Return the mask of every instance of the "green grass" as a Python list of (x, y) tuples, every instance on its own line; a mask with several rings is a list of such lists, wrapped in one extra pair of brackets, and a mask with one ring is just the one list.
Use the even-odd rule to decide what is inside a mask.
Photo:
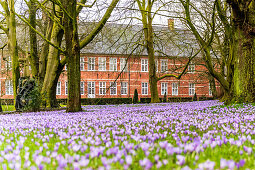
[(13, 105), (2, 105), (2, 110), (5, 111), (15, 111), (15, 106)]

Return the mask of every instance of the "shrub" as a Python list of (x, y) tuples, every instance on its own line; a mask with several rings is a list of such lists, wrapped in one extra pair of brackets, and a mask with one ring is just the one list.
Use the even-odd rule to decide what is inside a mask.
[(42, 98), (39, 87), (36, 84), (33, 89), (34, 90), (31, 90), (26, 98), (27, 103), (24, 108), (23, 110), (26, 111), (31, 111), (36, 112), (34, 111), (39, 111), (40, 109)]
[(138, 93), (137, 89), (135, 89), (134, 94), (133, 100), (133, 104), (139, 103), (138, 102)]
[(164, 95), (163, 102), (167, 102), (167, 95), (165, 91)]
[(140, 102), (143, 103), (150, 103), (151, 102), (151, 98), (140, 98)]
[(196, 93), (195, 93), (192, 99), (193, 101), (197, 101), (197, 97)]

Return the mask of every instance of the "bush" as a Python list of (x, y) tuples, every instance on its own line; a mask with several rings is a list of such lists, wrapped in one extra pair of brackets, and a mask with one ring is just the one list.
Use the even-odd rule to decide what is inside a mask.
[(151, 98), (140, 98), (140, 102), (143, 103), (150, 103), (151, 102)]
[[(82, 99), (81, 100), (81, 104), (84, 105), (99, 105), (114, 104), (131, 104), (132, 102), (132, 98), (84, 98)], [(63, 103), (63, 101), (65, 99), (61, 99)]]
[(192, 99), (193, 101), (197, 101), (197, 97), (196, 93), (195, 93)]
[(192, 97), (170, 97), (172, 98), (168, 98), (168, 102), (188, 102), (192, 101)]
[(27, 103), (24, 108), (23, 111), (31, 111), (36, 112), (34, 111), (39, 111), (40, 109), (42, 98), (39, 87), (36, 84), (34, 88), (34, 89), (30, 91), (27, 97), (26, 96), (27, 102)]
[(133, 104), (139, 103), (138, 102), (138, 94), (137, 89), (135, 89), (134, 94), (133, 100)]
[(164, 95), (163, 102), (167, 102), (167, 95), (165, 91)]

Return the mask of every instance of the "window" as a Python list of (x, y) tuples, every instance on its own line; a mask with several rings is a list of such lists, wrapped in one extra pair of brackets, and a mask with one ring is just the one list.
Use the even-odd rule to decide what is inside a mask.
[(195, 84), (194, 83), (190, 83), (189, 86), (189, 95), (194, 95), (195, 93)]
[(88, 60), (88, 71), (95, 71), (95, 58), (93, 57), (89, 57)]
[(106, 58), (104, 57), (99, 57), (98, 60), (98, 70), (101, 71), (106, 71)]
[(121, 95), (127, 95), (128, 93), (128, 83), (126, 82), (121, 82)]
[(61, 95), (61, 82), (58, 82), (57, 84), (56, 91), (56, 95)]
[(148, 59), (141, 59), (141, 71), (144, 72), (148, 72)]
[(7, 56), (6, 59), (5, 66), (7, 70), (10, 70), (12, 67), (12, 63), (11, 56)]
[(88, 82), (88, 98), (95, 98), (95, 82)]
[(117, 71), (117, 58), (110, 58), (110, 66), (109, 70), (112, 71)]
[(80, 70), (83, 71), (85, 70), (84, 65), (84, 57), (80, 57)]
[(161, 83), (161, 95), (164, 95), (165, 93), (168, 94), (168, 83)]
[(68, 83), (69, 82), (65, 81), (65, 95), (68, 95)]
[(80, 94), (83, 95), (84, 95), (84, 82), (82, 80), (80, 83)]
[(5, 84), (6, 94), (7, 95), (13, 95), (13, 84), (11, 80), (6, 80)]
[(212, 84), (210, 82), (209, 85), (209, 96), (210, 96), (214, 95), (212, 93), (212, 87), (211, 89)]
[(155, 59), (155, 67), (157, 73), (158, 71), (158, 59)]
[(116, 82), (114, 83), (115, 82), (111, 82), (110, 85), (110, 95), (117, 95), (117, 87)]
[(191, 73), (195, 72), (195, 64), (191, 63), (190, 63), (188, 67), (188, 72)]
[(161, 62), (161, 72), (166, 72), (168, 69), (168, 60), (166, 59), (162, 59)]
[(99, 95), (105, 95), (106, 93), (106, 82), (99, 82)]
[(148, 95), (148, 83), (142, 83), (142, 95)]
[(172, 95), (178, 95), (178, 83), (172, 83)]
[(126, 61), (127, 63), (126, 58), (120, 58), (120, 71), (124, 70), (122, 71), (127, 72), (128, 70), (128, 64), (127, 66)]

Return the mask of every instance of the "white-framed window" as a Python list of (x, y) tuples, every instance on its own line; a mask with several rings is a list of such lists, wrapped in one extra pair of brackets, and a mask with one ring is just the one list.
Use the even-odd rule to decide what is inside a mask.
[(191, 73), (195, 72), (195, 64), (191, 62), (188, 66), (188, 72)]
[(109, 68), (110, 66), (109, 70), (112, 71), (117, 71), (117, 58), (110, 58), (110, 64)]
[(189, 95), (194, 95), (195, 93), (195, 84), (193, 83), (189, 83)]
[(142, 95), (148, 95), (148, 83), (146, 82), (142, 82)]
[(121, 95), (127, 95), (128, 93), (128, 83), (126, 82), (121, 82)]
[(117, 95), (117, 83), (115, 82), (110, 82), (110, 95)]
[(166, 59), (162, 59), (160, 60), (161, 62), (161, 72), (165, 72), (168, 71), (168, 60)]
[(8, 56), (4, 59), (6, 59), (5, 63), (5, 67), (7, 70), (11, 70), (12, 68), (12, 61), (11, 56)]
[(4, 94), (9, 95), (13, 95), (13, 84), (12, 80), (6, 80), (5, 83), (5, 87), (6, 93)]
[(172, 95), (178, 95), (178, 83), (172, 83)]
[(99, 95), (105, 95), (106, 93), (106, 82), (99, 82)]
[(155, 67), (157, 73), (158, 71), (158, 59), (155, 59)]
[(95, 71), (95, 57), (88, 57), (88, 71)]
[(211, 86), (213, 85), (210, 83), (209, 84), (209, 96), (212, 96), (213, 95)]
[(80, 71), (84, 71), (85, 70), (84, 63), (84, 57), (80, 57)]
[(120, 58), (120, 71), (124, 70), (122, 71), (127, 72), (128, 70), (128, 64), (125, 63), (127, 63), (127, 59), (125, 58)]
[(168, 94), (168, 83), (164, 82), (162, 82), (161, 85), (161, 95), (164, 95), (165, 93)]
[(65, 81), (65, 95), (68, 95), (68, 81)]
[(57, 82), (56, 93), (56, 95), (61, 95), (61, 82), (59, 82), (61, 81)]
[(98, 60), (98, 70), (101, 71), (106, 71), (106, 57), (99, 57)]
[(141, 72), (148, 72), (148, 59), (141, 59)]
[(95, 82), (87, 82), (88, 90), (88, 98), (95, 98)]
[(80, 94), (83, 95), (84, 95), (84, 81), (81, 81), (80, 84)]

